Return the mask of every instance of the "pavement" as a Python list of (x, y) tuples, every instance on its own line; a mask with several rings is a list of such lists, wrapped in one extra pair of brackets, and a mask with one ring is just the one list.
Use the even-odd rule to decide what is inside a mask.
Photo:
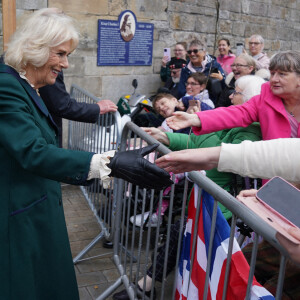
[[(107, 249), (102, 246), (104, 240), (100, 240), (84, 257), (86, 259), (75, 264), (75, 268), (80, 297), (80, 300), (94, 300), (120, 277), (112, 258), (113, 249)], [(75, 186), (62, 184), (62, 190), (64, 210), (73, 259), (81, 251), (96, 237), (100, 234), (100, 227), (83, 194), (79, 187)], [(171, 300), (172, 290), (172, 284), (166, 284), (166, 288), (164, 296), (164, 300)], [(160, 299), (159, 294), (161, 290), (161, 284), (156, 282), (157, 299)], [(165, 280), (165, 282), (174, 282), (174, 271)], [(118, 292), (124, 289), (123, 284), (114, 292)], [(105, 299), (112, 300), (112, 295)]]
[[(73, 258), (90, 243), (100, 232), (100, 228), (96, 219), (85, 199), (79, 187), (70, 185), (62, 185), (63, 202), (64, 206), (66, 220), (71, 247)], [(107, 249), (102, 247), (102, 241), (99, 241), (86, 255), (84, 258), (88, 258), (92, 256), (103, 255), (105, 256), (98, 258), (94, 258), (87, 260), (78, 262), (75, 267), (80, 296), (80, 300), (92, 300), (97, 298), (104, 290), (115, 282), (120, 277), (112, 259), (112, 249)], [(122, 285), (117, 291), (119, 291), (123, 289)], [(112, 297), (108, 297), (107, 299), (112, 299)]]

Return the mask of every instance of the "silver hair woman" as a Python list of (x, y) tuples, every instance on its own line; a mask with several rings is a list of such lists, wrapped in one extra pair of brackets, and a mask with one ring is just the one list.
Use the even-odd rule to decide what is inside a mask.
[(79, 34), (75, 27), (73, 19), (66, 15), (58, 9), (54, 8), (38, 10), (30, 19), (25, 22), (19, 30), (17, 30), (9, 44), (5, 56), (5, 63), (15, 68), (19, 72), (24, 71), (28, 63), (37, 68), (43, 66), (47, 61), (49, 57), (51, 48), (55, 47), (67, 41), (71, 41), (71, 46), (70, 50), (71, 52), (77, 47), (79, 39)]
[(68, 56), (78, 44), (78, 34), (71, 19), (56, 9), (43, 9), (32, 14), (18, 29), (14, 35), (5, 56), (5, 64), (0, 64), (0, 137), (0, 188), (1, 192), (0, 233), (0, 256), (4, 258), (0, 263), (1, 299), (21, 299), (25, 300), (40, 299), (79, 299), (78, 290), (63, 211), (60, 182), (81, 185), (88, 185), (93, 178), (101, 178), (103, 185), (107, 186), (112, 176), (122, 178), (141, 186), (146, 182), (145, 187), (160, 189), (171, 184), (169, 174), (142, 157), (155, 149), (155, 145), (147, 149), (143, 148), (135, 152), (131, 151), (118, 152), (112, 151), (100, 154), (58, 148), (57, 128), (38, 92), (39, 87), (54, 84), (59, 72), (68, 66)]
[(252, 75), (245, 75), (247, 76), (240, 77), (235, 83), (235, 92), (230, 95), (230, 98), (233, 105), (237, 105), (242, 104), (250, 99), (255, 96), (260, 94), (261, 90), (261, 86), (265, 83), (264, 79), (258, 76)]
[(264, 39), (259, 35), (252, 35), (249, 40), (249, 50), (251, 55), (256, 61), (257, 65), (257, 69), (268, 69), (270, 61), (270, 60), (266, 53), (263, 52), (264, 46)]

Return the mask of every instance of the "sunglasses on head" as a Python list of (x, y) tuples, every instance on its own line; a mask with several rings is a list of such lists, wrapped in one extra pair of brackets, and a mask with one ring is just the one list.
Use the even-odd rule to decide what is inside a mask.
[(195, 53), (196, 55), (199, 51), (203, 51), (203, 49), (194, 49), (192, 50), (188, 50), (187, 53), (190, 54)]

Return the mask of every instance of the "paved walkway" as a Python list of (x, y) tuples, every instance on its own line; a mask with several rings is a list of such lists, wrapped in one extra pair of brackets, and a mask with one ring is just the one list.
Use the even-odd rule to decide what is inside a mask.
[[(85, 199), (79, 187), (70, 185), (62, 185), (62, 189), (64, 209), (73, 258), (88, 245), (100, 232), (100, 228), (96, 219)], [(110, 286), (119, 278), (119, 274), (112, 260), (112, 249), (103, 248), (101, 239), (86, 255), (85, 258), (102, 255), (104, 256), (78, 262), (75, 266), (76, 273), (80, 296), (80, 300), (95, 300), (106, 288)], [(170, 286), (166, 285), (164, 300), (171, 300), (172, 291)], [(157, 298), (159, 298), (160, 288), (160, 283), (156, 282)], [(174, 272), (169, 275), (167, 281), (172, 282), (174, 281)], [(117, 292), (125, 288), (122, 284), (116, 291)], [(112, 295), (106, 299), (112, 300)]]
[[(100, 228), (83, 195), (79, 187), (70, 185), (62, 185), (63, 200), (67, 225), (72, 252), (73, 258), (100, 233)], [(102, 240), (92, 248), (86, 256), (86, 257), (109, 253), (105, 256), (100, 258), (95, 258), (77, 263), (75, 267), (80, 296), (80, 300), (91, 300), (95, 299), (109, 286), (114, 283), (119, 276), (115, 266), (112, 260), (112, 249), (106, 249), (102, 247)], [(123, 289), (122, 285), (118, 291)], [(110, 297), (106, 299), (113, 299)]]

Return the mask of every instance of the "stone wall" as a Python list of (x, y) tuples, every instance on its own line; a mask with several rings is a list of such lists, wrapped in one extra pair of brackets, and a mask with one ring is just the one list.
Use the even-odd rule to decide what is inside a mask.
[[(81, 35), (81, 41), (77, 50), (69, 58), (70, 68), (64, 72), (68, 89), (71, 83), (75, 83), (97, 96), (117, 101), (120, 95), (132, 92), (131, 81), (136, 77), (138, 81), (138, 92), (148, 95), (154, 94), (157, 89), (161, 84), (159, 74), (161, 59), (164, 47), (173, 47), (177, 41), (190, 41), (195, 37), (207, 41), (208, 53), (213, 54), (215, 38), (225, 37), (230, 39), (234, 51), (236, 42), (246, 42), (251, 34), (261, 34), (265, 39), (265, 51), (270, 55), (279, 50), (294, 49), (299, 49), (300, 7), (300, 0), (222, 0), (218, 1), (208, 0), (182, 0), (178, 1), (164, 0), (67, 0), (17, 0), (16, 3), (18, 20), (24, 13), (29, 14), (32, 10), (47, 7), (59, 7), (78, 21)], [(97, 66), (97, 19), (117, 20), (119, 14), (126, 9), (132, 10), (136, 15), (138, 22), (150, 22), (154, 24), (153, 62), (151, 66), (117, 66), (109, 67)], [(2, 53), (2, 23), (0, 29), (0, 44)]]

